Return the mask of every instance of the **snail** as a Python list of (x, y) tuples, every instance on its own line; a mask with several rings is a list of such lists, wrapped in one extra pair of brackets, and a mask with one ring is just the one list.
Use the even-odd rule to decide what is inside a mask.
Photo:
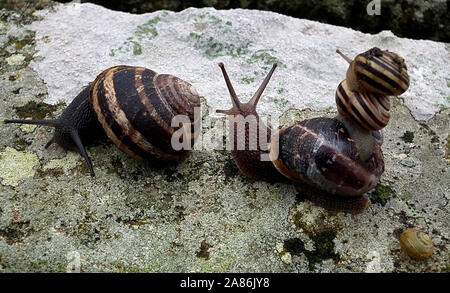
[(4, 123), (19, 123), (51, 126), (55, 128), (54, 135), (45, 146), (46, 149), (55, 142), (65, 148), (71, 148), (76, 147), (87, 163), (91, 176), (95, 176), (91, 161), (83, 145), (104, 132), (114, 143), (118, 148), (132, 157), (139, 160), (157, 162), (175, 162), (181, 160), (187, 153), (186, 147), (179, 150), (173, 148), (171, 142), (172, 136), (177, 129), (171, 126), (172, 120), (176, 115), (186, 115), (191, 123), (184, 124), (181, 130), (187, 141), (182, 142), (192, 146), (196, 135), (190, 131), (194, 123), (194, 109), (200, 106), (199, 95), (191, 84), (174, 76), (166, 74), (159, 74), (147, 68), (121, 65), (109, 68), (100, 73), (92, 83), (80, 92), (63, 112), (59, 118), (52, 120), (5, 120)]
[(417, 259), (423, 259), (427, 258), (433, 254), (434, 248), (432, 241), (428, 235), (423, 232), (416, 229), (406, 229), (400, 236), (400, 245), (402, 249), (406, 254), (412, 258)]
[[(370, 200), (363, 195), (376, 186), (384, 170), (384, 160), (381, 148), (383, 138), (380, 130), (388, 123), (390, 102), (387, 94), (401, 94), (409, 87), (409, 79), (404, 61), (401, 57), (394, 53), (373, 48), (355, 57), (353, 61), (338, 51), (350, 64), (346, 80), (340, 83), (336, 92), (337, 116), (333, 118), (320, 117), (298, 122), (293, 125), (274, 131), (268, 128), (259, 117), (256, 110), (257, 104), (277, 65), (274, 65), (257, 91), (248, 103), (240, 103), (223, 64), (219, 64), (232, 100), (232, 108), (228, 110), (216, 110), (216, 112), (228, 115), (229, 121), (229, 133), (234, 145), (232, 152), (235, 163), (243, 174), (256, 180), (278, 181), (283, 177), (293, 181), (297, 190), (318, 205), (330, 210), (354, 213), (360, 213), (370, 205)], [(373, 91), (374, 86), (381, 88), (383, 93)], [(269, 156), (270, 160), (260, 160), (265, 155)], [(241, 148), (237, 149), (240, 140)]]
[(350, 65), (347, 71), (346, 78), (351, 90), (360, 92), (363, 91), (384, 95), (400, 95), (408, 89), (409, 85), (409, 78), (406, 65), (404, 59), (396, 53), (374, 47), (367, 51), (358, 55), (352, 60), (338, 50), (335, 51), (346, 60)]

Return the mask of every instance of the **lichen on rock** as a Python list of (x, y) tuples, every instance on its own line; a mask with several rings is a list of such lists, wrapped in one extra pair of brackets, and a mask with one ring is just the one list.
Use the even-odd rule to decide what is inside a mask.
[(38, 164), (38, 158), (34, 153), (30, 152), (19, 152), (12, 148), (6, 147), (4, 151), (0, 152), (0, 178), (2, 179), (1, 184), (5, 185), (9, 185), (14, 187), (18, 186), (21, 180), (34, 176), (35, 168)]
[[(57, 117), (78, 92), (107, 67), (118, 64), (146, 66), (160, 73), (173, 74), (193, 84), (202, 97), (202, 136), (189, 156), (177, 165), (160, 168), (131, 159), (106, 140), (87, 147), (96, 172), (96, 178), (91, 177), (85, 163), (76, 152), (64, 151), (56, 145), (43, 149), (53, 132), (48, 128), (38, 127), (31, 132), (23, 132), (18, 125), (0, 125), (0, 272), (63, 272), (73, 268), (73, 259), (80, 258), (79, 269), (84, 272), (448, 272), (449, 238), (448, 232), (449, 168), (449, 71), (448, 44), (398, 38), (388, 32), (372, 35), (268, 12), (244, 10), (187, 9), (179, 13), (164, 11), (138, 15), (111, 11), (92, 4), (58, 4), (36, 13), (26, 26), (20, 26), (19, 14), (3, 11), (11, 21), (0, 26), (0, 97), (0, 119), (21, 118), (46, 119)], [(279, 125), (289, 125), (297, 121), (314, 117), (335, 115), (334, 93), (348, 66), (334, 52), (338, 47), (349, 55), (355, 55), (374, 46), (397, 52), (406, 59), (411, 78), (411, 88), (403, 97), (392, 99), (390, 124), (383, 130), (386, 168), (379, 186), (368, 196), (373, 202), (367, 211), (359, 215), (329, 212), (300, 197), (290, 183), (271, 184), (246, 178), (239, 171), (225, 147), (227, 142), (226, 118), (215, 114), (215, 109), (230, 107), (229, 97), (217, 63), (225, 62), (237, 94), (244, 100), (249, 99), (273, 62), (281, 63), (262, 97), (258, 111), (263, 115), (277, 117)], [(401, 254), (398, 239), (399, 232), (411, 226), (420, 227), (432, 237), (437, 249), (431, 258), (423, 262), (413, 262)], [(25, 56), (24, 62), (10, 64), (4, 60), (18, 54)]]

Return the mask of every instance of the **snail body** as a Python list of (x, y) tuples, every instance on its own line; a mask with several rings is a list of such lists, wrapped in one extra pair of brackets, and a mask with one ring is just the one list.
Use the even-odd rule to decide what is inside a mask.
[(355, 196), (363, 194), (375, 186), (384, 170), (384, 164), (380, 144), (376, 146), (369, 159), (365, 161), (359, 160), (359, 153), (346, 128), (338, 119), (320, 117), (302, 121), (291, 126), (281, 129), (271, 142), (271, 150), (275, 150), (275, 144), (279, 144), (279, 152), (277, 156), (272, 153), (272, 161), (278, 171), (292, 180), (308, 183), (313, 182), (316, 187), (329, 193), (344, 196)]
[(433, 254), (434, 248), (432, 241), (428, 235), (421, 231), (416, 229), (407, 229), (401, 234), (400, 239), (400, 244), (402, 249), (406, 254), (412, 258), (417, 259), (423, 259), (427, 258)]
[[(192, 123), (186, 127), (192, 126), (194, 122), (194, 107), (200, 107), (199, 97), (192, 85), (174, 76), (165, 74), (159, 74), (147, 68), (121, 65), (108, 68), (98, 75), (94, 82), (80, 92), (64, 111), (59, 118), (52, 120), (5, 120), (4, 123), (21, 123), (53, 126), (55, 130), (54, 134), (45, 147), (49, 147), (52, 143), (56, 143), (66, 148), (76, 147), (84, 158), (89, 168), (91, 175), (95, 176), (91, 161), (87, 154), (83, 142), (89, 140), (104, 132), (120, 150), (139, 160), (159, 162), (175, 162), (183, 158), (187, 153), (186, 149), (176, 150), (171, 146), (171, 137), (177, 129), (171, 126), (172, 119), (177, 115), (186, 115)], [(195, 136), (188, 131), (189, 144), (193, 145)]]
[[(330, 210), (357, 213), (364, 211), (371, 204), (364, 194), (375, 187), (384, 171), (384, 160), (381, 148), (383, 138), (380, 130), (388, 124), (390, 103), (388, 95), (383, 94), (388, 87), (390, 93), (404, 91), (410, 83), (404, 62), (397, 54), (375, 48), (359, 55), (352, 61), (345, 57), (350, 64), (346, 79), (339, 86), (336, 92), (336, 101), (339, 114), (334, 118), (320, 117), (302, 121), (275, 131), (270, 130), (260, 121), (256, 111), (257, 102), (277, 65), (275, 64), (253, 98), (247, 104), (242, 104), (237, 98), (223, 65), (219, 63), (233, 102), (233, 107), (229, 110), (216, 110), (232, 117), (240, 116), (245, 117), (252, 115), (256, 116), (258, 134), (246, 128), (245, 137), (246, 145), (252, 136), (272, 133), (268, 147), (262, 143), (256, 151), (251, 149), (253, 161), (248, 160), (249, 150), (233, 151), (233, 157), (240, 170), (249, 177), (265, 180), (268, 176), (273, 181), (279, 178), (273, 169), (286, 178), (293, 181), (297, 189), (318, 205)], [(397, 81), (400, 85), (386, 86), (381, 93), (371, 91), (371, 86), (389, 80), (390, 85)], [(230, 131), (234, 141), (238, 140), (237, 126), (238, 120), (230, 118)], [(261, 154), (269, 152), (270, 162), (256, 162)], [(370, 76), (375, 82), (366, 81)], [(364, 66), (363, 70), (356, 70)], [(252, 165), (259, 166), (252, 169)], [(348, 83), (349, 78), (354, 79)]]
[[(217, 110), (216, 112), (228, 115), (230, 125), (229, 130), (233, 141), (232, 150), (232, 155), (235, 162), (240, 171), (245, 175), (253, 179), (272, 182), (284, 180), (284, 178), (270, 161), (261, 160), (261, 154), (269, 155), (268, 146), (272, 132), (271, 128), (266, 127), (256, 111), (256, 106), (276, 67), (273, 67), (257, 91), (248, 103), (241, 103), (236, 94), (223, 64), (219, 63), (229, 91), (233, 105), (231, 109), (227, 110)], [(237, 126), (245, 124), (245, 121), (250, 122), (241, 129)]]

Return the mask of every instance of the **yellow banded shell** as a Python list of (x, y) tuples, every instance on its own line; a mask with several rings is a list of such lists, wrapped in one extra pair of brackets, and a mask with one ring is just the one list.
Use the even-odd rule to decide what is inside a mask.
[(347, 73), (347, 79), (351, 89), (355, 91), (364, 91), (384, 95), (400, 95), (408, 89), (409, 85), (409, 77), (404, 59), (397, 54), (392, 52), (375, 47), (367, 51), (356, 56), (354, 60), (352, 60), (344, 55), (340, 51), (336, 51), (350, 63)]
[(417, 259), (424, 259), (432, 255), (434, 248), (432, 241), (428, 235), (421, 231), (414, 229), (408, 229), (403, 232), (400, 237), (400, 244), (402, 249), (406, 254), (412, 258)]
[(349, 86), (347, 79), (344, 79), (339, 85), (336, 91), (336, 103), (338, 111), (341, 116), (348, 118), (356, 124), (365, 129), (372, 130), (379, 130), (383, 128), (388, 124), (390, 117), (390, 97), (372, 93), (353, 91)]

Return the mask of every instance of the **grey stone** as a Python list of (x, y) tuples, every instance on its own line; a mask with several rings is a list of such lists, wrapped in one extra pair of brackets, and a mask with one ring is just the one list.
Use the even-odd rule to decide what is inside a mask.
[[(141, 0), (119, 1), (97, 0), (81, 0), (81, 2), (89, 2), (98, 4), (111, 9), (136, 13), (145, 13), (163, 9), (168, 10), (180, 11), (193, 6), (197, 7), (212, 6), (217, 9), (224, 9), (239, 8), (265, 10), (276, 12), (298, 18), (302, 18), (347, 27), (367, 33), (377, 33), (384, 30), (389, 30), (398, 36), (416, 39), (427, 39), (446, 42), (450, 42), (450, 36), (448, 10), (448, 0), (348, 0), (344, 1), (328, 0), (207, 0), (200, 1), (160, 0)], [(375, 10), (376, 14), (367, 13), (368, 6)]]
[[(176, 167), (156, 168), (128, 157), (106, 141), (87, 148), (97, 173), (95, 178), (90, 177), (84, 162), (76, 153), (66, 151), (55, 145), (46, 150), (42, 148), (51, 136), (51, 130), (42, 127), (30, 128), (0, 124), (0, 165), (17, 169), (0, 171), (0, 272), (62, 272), (79, 269), (86, 272), (448, 272), (449, 238), (448, 220), (450, 140), (448, 44), (397, 38), (389, 32), (373, 35), (310, 21), (296, 19), (270, 12), (241, 10), (188, 9), (179, 13), (162, 11), (139, 15), (111, 11), (91, 4), (69, 4), (53, 6), (35, 13), (27, 25), (21, 24), (17, 13), (1, 10), (7, 19), (19, 22), (0, 22), (1, 67), (0, 72), (0, 120), (21, 115), (56, 117), (84, 85), (109, 66), (119, 64), (142, 65), (163, 73), (173, 74), (194, 84), (202, 96), (203, 118), (202, 140), (185, 160)], [(397, 52), (406, 59), (411, 79), (411, 88), (400, 98), (392, 98), (391, 122), (384, 130), (386, 170), (379, 185), (369, 195), (373, 203), (366, 212), (355, 216), (342, 213), (334, 214), (299, 199), (292, 184), (271, 184), (246, 178), (240, 174), (228, 151), (218, 149), (226, 134), (224, 117), (214, 113), (216, 108), (229, 108), (230, 102), (217, 62), (224, 62), (239, 96), (244, 100), (250, 98), (274, 61), (280, 64), (264, 94), (258, 111), (265, 115), (280, 115), (279, 124), (288, 125), (300, 119), (335, 115), (334, 90), (345, 75), (347, 64), (333, 51), (337, 48), (352, 56), (375, 46)], [(436, 248), (434, 254), (425, 261), (413, 261), (400, 250), (398, 239), (400, 231), (413, 226), (422, 229), (431, 236)], [(24, 56), (23, 62), (6, 62), (16, 55)], [(402, 138), (407, 130), (413, 134), (412, 143)]]

